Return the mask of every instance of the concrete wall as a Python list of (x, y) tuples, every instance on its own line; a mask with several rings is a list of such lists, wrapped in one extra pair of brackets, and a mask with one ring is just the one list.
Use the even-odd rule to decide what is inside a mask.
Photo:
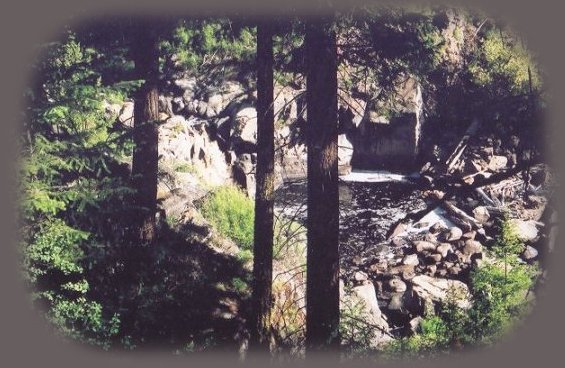
[(408, 171), (415, 170), (419, 151), (420, 123), (420, 118), (417, 113), (407, 113), (390, 119), (389, 123), (381, 123), (364, 120), (357, 129), (350, 134), (353, 147), (353, 152), (351, 164), (354, 169), (384, 169), (394, 171)]

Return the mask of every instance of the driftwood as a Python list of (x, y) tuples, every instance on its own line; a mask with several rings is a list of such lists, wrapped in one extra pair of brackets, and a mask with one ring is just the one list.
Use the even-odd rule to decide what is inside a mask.
[[(481, 227), (480, 223), (472, 217), (470, 216), (462, 210), (458, 208), (450, 202), (447, 201), (443, 203), (443, 206), (450, 215), (452, 220), (458, 219), (462, 222), (469, 224), (470, 227), (477, 229)], [(467, 229), (470, 230), (472, 229)]]
[(446, 173), (452, 173), (453, 169), (458, 162), (461, 156), (466, 148), (471, 137), (475, 135), (480, 125), (480, 120), (476, 119), (469, 125), (464, 135), (446, 162)]
[(483, 201), (487, 206), (497, 207), (497, 204), (486, 194), (482, 188), (476, 188), (475, 190), (479, 195)]
[[(496, 173), (487, 177), (479, 178), (470, 184), (463, 182), (460, 178), (447, 176), (441, 176), (438, 178), (432, 178), (432, 180), (419, 180), (420, 190), (428, 190), (432, 189), (444, 192), (443, 196), (434, 200), (424, 209), (408, 213), (405, 217), (392, 224), (391, 229), (401, 223), (417, 222), (436, 207), (441, 206), (447, 201), (458, 195), (467, 194), (474, 192), (479, 193), (484, 200), (495, 206), (485, 206), (490, 213), (498, 213), (502, 214), (503, 209), (499, 208), (501, 204), (497, 199), (489, 197), (482, 188), (505, 180), (525, 170), (529, 167), (535, 164), (535, 162), (524, 162), (514, 167), (505, 171)], [(459, 226), (463, 229), (468, 229), (468, 227), (472, 227), (471, 223), (461, 219), (459, 216), (453, 215), (454, 220), (453, 223)], [(389, 230), (389, 237), (394, 230)], [(477, 221), (473, 218), (473, 225)]]
[(485, 206), (485, 207), (489, 213), (490, 214), (498, 215), (500, 216), (504, 215), (507, 210), (504, 209), (499, 206)]
[(472, 227), (471, 223), (467, 222), (456, 216), (454, 216), (452, 214), (448, 213), (449, 214), (453, 216), (450, 216), (449, 215), (449, 220), (459, 227), (463, 232), (468, 232), (472, 230), (473, 229), (473, 225)]

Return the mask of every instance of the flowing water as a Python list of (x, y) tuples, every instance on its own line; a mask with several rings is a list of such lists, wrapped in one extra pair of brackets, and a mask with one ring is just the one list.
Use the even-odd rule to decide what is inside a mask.
[[(425, 202), (421, 197), (421, 193), (408, 177), (384, 172), (355, 172), (340, 178), (339, 192), (340, 200), (340, 256), (342, 271), (351, 270), (357, 259), (376, 258), (374, 259), (391, 258), (397, 250), (386, 241), (387, 233), (396, 222), (405, 217), (407, 213), (425, 208)], [(286, 183), (277, 190), (275, 207), (278, 212), (303, 224), (306, 222), (306, 208), (307, 186), (306, 180)]]

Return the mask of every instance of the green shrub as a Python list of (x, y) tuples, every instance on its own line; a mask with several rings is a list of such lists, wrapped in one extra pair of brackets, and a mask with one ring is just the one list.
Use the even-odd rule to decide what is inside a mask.
[(193, 173), (193, 174), (197, 172), (196, 168), (192, 164), (185, 162), (181, 162), (176, 164), (175, 163), (174, 170), (176, 172), (189, 173)]
[[(83, 263), (84, 253), (82, 247), (86, 245), (89, 234), (66, 225), (63, 221), (54, 219), (43, 222), (25, 251), (25, 271), (26, 279), (37, 287), (32, 295), (33, 300), (47, 307), (46, 316), (56, 329), (56, 333), (73, 339), (106, 348), (110, 347), (111, 338), (118, 333), (120, 324), (119, 314), (107, 315), (103, 313), (103, 306), (99, 302), (87, 299), (86, 295), (89, 290), (89, 282), (85, 279)], [(52, 282), (57, 279), (57, 283)]]
[(480, 53), (474, 61), (470, 64), (469, 69), (476, 83), (482, 86), (492, 86), (497, 85), (505, 90), (515, 93), (522, 93), (529, 87), (530, 77), (529, 69), (531, 73), (532, 85), (536, 89), (541, 85), (539, 73), (533, 60), (527, 49), (512, 36), (495, 30), (490, 30), (485, 36), (480, 49)]
[(244, 250), (252, 250), (254, 234), (254, 202), (241, 190), (234, 186), (225, 185), (220, 187), (215, 190), (206, 198), (201, 207), (201, 211), (203, 215), (220, 233), (220, 234), (233, 240)]
[(527, 294), (532, 285), (536, 272), (535, 267), (525, 264), (516, 263), (511, 265), (500, 262), (492, 264), (486, 264), (473, 271), (471, 275), (474, 299), (474, 306), (470, 312), (471, 324), (470, 328), (471, 336), (477, 343), (486, 344), (491, 344), (501, 337), (516, 323), (524, 316), (529, 304)]
[(413, 336), (396, 340), (388, 345), (385, 352), (388, 357), (396, 358), (400, 356), (424, 356), (448, 352), (452, 348), (458, 348), (471, 345), (493, 345), (524, 317), (530, 306), (528, 294), (538, 272), (537, 266), (524, 263), (519, 257), (524, 245), (518, 238), (510, 223), (505, 219), (502, 224), (500, 232), (487, 260), (479, 267), (473, 269), (470, 275), (470, 288), (473, 304), (469, 310), (460, 309), (454, 301), (449, 299), (441, 306), (437, 315), (425, 318), (421, 325), (421, 332)]
[(394, 340), (385, 346), (384, 352), (384, 356), (389, 359), (395, 359), (403, 357), (417, 358), (436, 355), (445, 351), (449, 344), (449, 328), (445, 321), (440, 316), (429, 316), (422, 320), (420, 326), (420, 332), (412, 336)]

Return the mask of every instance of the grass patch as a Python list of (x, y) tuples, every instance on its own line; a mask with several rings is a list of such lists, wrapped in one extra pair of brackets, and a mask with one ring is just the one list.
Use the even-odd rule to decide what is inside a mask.
[(196, 168), (192, 164), (185, 162), (180, 162), (176, 164), (175, 163), (174, 170), (176, 172), (189, 173), (196, 174), (197, 172)]
[[(204, 201), (201, 207), (201, 213), (218, 231), (223, 236), (232, 239), (243, 250), (251, 251), (253, 247), (254, 229), (254, 202), (243, 191), (236, 187), (231, 185), (226, 185), (218, 188), (211, 193)], [(246, 258), (250, 255), (246, 255)]]

